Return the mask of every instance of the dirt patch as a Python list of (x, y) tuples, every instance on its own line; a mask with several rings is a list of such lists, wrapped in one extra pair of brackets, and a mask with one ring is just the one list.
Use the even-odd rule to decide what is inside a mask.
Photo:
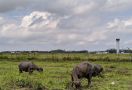
[(114, 72), (121, 75), (125, 75), (129, 76), (132, 75), (131, 70), (132, 69), (124, 68), (117, 68), (116, 66), (113, 65), (106, 67), (107, 68), (103, 71), (108, 72)]
[(107, 72), (113, 72), (116, 68), (116, 66), (112, 65), (107, 67), (106, 67), (104, 71)]
[(110, 66), (109, 67), (109, 68), (114, 69), (117, 67), (113, 65), (112, 65)]
[[(15, 89), (16, 90), (30, 90), (30, 88), (18, 88), (20, 89)], [(14, 89), (13, 89), (13, 90), (14, 90)]]
[(119, 69), (115, 72), (118, 74), (129, 76), (132, 75), (130, 70), (124, 69)]
[(106, 68), (104, 72), (112, 72), (113, 70), (114, 69), (108, 68)]

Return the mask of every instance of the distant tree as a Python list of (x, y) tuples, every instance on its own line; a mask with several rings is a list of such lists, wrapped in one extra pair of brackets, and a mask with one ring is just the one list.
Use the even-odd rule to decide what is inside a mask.
[(55, 50), (48, 51), (51, 53), (88, 53), (88, 51), (86, 50), (74, 51), (67, 51), (59, 49)]
[(88, 53), (88, 51), (86, 50), (80, 50), (82, 51), (78, 51), (78, 53)]
[(130, 49), (122, 49), (121, 52), (128, 53), (132, 53), (132, 50)]
[(65, 53), (66, 51), (65, 50), (57, 49), (58, 50), (54, 50), (48, 51), (51, 53)]
[(107, 49), (106, 52), (111, 53), (116, 53), (116, 49)]

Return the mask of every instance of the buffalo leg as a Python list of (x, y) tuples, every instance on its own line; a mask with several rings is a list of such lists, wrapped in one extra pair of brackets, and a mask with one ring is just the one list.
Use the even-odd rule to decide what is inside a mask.
[(72, 75), (71, 76), (71, 80), (72, 80), (71, 85), (73, 88), (73, 80), (74, 82)]
[(88, 78), (87, 76), (88, 82), (88, 87), (92, 86), (91, 85), (92, 73), (89, 73)]
[(19, 73), (22, 73), (22, 71), (23, 70), (19, 69)]
[(32, 74), (33, 70), (30, 68), (28, 68), (29, 75), (30, 74)]
[(29, 74), (32, 74), (33, 72), (34, 71), (29, 71)]
[(92, 86), (91, 85), (91, 77), (89, 77), (88, 80), (88, 87)]

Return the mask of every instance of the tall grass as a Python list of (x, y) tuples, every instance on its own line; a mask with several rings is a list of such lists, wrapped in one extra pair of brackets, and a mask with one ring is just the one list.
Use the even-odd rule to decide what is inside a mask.
[[(71, 82), (71, 78), (70, 76), (72, 69), (76, 64), (80, 63), (80, 61), (68, 61), (60, 62), (34, 61), (36, 64), (44, 68), (44, 72), (43, 73), (33, 72), (33, 74), (29, 75), (29, 74), (25, 72), (21, 74), (19, 74), (18, 67), (18, 63), (20, 62), (2, 61), (0, 63), (0, 89), (3, 90), (70, 90), (69, 87), (70, 89), (69, 83)], [(107, 62), (97, 61), (93, 63), (96, 63), (101, 64), (104, 68), (104, 78), (94, 77), (92, 79), (92, 84), (93, 86), (89, 89), (88, 89), (87, 85), (87, 81), (86, 79), (82, 79), (82, 82), (83, 90), (128, 90), (131, 88), (132, 76), (132, 67), (131, 63), (127, 62), (117, 62), (119, 63), (111, 62)], [(116, 84), (111, 84), (113, 82)]]
[[(59, 53), (53, 54), (55, 53), (35, 54), (30, 54), (26, 53), (28, 54), (0, 54), (0, 90), (68, 90), (69, 88), (69, 83), (71, 82), (71, 78), (70, 76), (72, 69), (74, 66), (82, 61), (88, 61), (100, 64), (104, 67), (104, 78), (100, 78), (96, 77), (92, 79), (93, 85), (90, 89), (86, 88), (87, 82), (86, 78), (82, 80), (83, 89), (85, 90), (128, 90), (132, 88), (131, 84), (132, 80), (132, 70), (131, 55), (129, 54), (121, 54), (118, 56), (115, 54), (98, 54), (78, 53)], [(33, 60), (33, 62), (40, 66), (44, 68), (44, 72), (42, 73), (35, 72), (31, 75), (25, 72), (21, 74), (19, 74), (18, 67), (19, 62), (24, 60)], [(111, 84), (113, 82), (116, 84)]]
[(114, 54), (97, 54), (81, 53), (45, 53), (41, 54), (37, 53), (33, 54), (35, 53), (29, 53), (21, 54), (23, 53), (15, 54), (11, 54), (7, 53), (9, 54), (0, 54), (0, 60), (4, 60), (15, 61), (30, 60), (46, 61), (83, 61), (87, 60), (92, 61), (128, 61), (132, 62), (132, 55), (130, 54), (118, 54), (120, 55)]

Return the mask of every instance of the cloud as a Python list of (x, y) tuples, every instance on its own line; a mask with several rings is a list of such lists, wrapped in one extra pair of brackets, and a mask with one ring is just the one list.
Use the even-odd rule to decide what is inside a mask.
[(4, 18), (0, 17), (0, 22), (4, 20), (2, 19)]
[(122, 20), (115, 18), (117, 19), (115, 19), (107, 24), (107, 28), (111, 30), (116, 30), (117, 32), (121, 32), (128, 33), (132, 32), (131, 27), (132, 29), (132, 18), (130, 18), (126, 20)]
[(4, 24), (4, 21), (3, 17), (0, 17), (0, 25)]
[[(124, 32), (131, 29), (129, 29), (132, 24), (132, 20), (130, 18), (126, 20), (115, 19), (112, 21), (108, 22), (108, 23), (101, 26), (95, 25), (92, 26), (92, 28), (88, 28), (90, 27), (88, 23), (86, 25), (85, 23), (87, 22), (77, 22), (83, 24), (79, 24), (73, 23), (68, 19), (72, 18), (67, 16), (61, 17), (56, 15), (52, 13), (46, 12), (35, 11), (23, 17), (19, 23), (19, 24), (14, 22), (1, 25), (0, 35), (1, 41), (0, 43), (7, 45), (14, 45), (14, 44), (19, 46), (20, 45), (30, 45), (35, 47), (36, 48), (37, 48), (36, 45), (44, 45), (44, 48), (48, 48), (49, 49), (54, 47), (55, 46), (62, 48), (68, 48), (70, 49), (74, 47), (74, 49), (77, 48), (79, 48), (83, 46), (84, 48), (88, 48), (87, 46), (88, 44), (90, 48), (92, 46), (90, 45), (96, 46), (101, 45), (101, 44), (107, 47), (114, 45), (112, 44), (107, 45), (108, 41), (109, 43), (114, 42), (111, 40), (113, 40), (118, 36), (114, 34), (116, 33), (114, 32), (119, 32), (118, 34), (123, 36), (121, 37), (125, 37), (124, 33)], [(70, 30), (67, 30), (67, 28), (61, 26), (63, 26), (62, 24), (64, 20), (67, 20), (67, 24), (68, 22), (72, 24), (71, 26)], [(2, 22), (8, 22), (2, 16), (0, 20)], [(120, 28), (124, 27), (126, 29), (118, 29), (120, 26)], [(129, 36), (130, 36), (128, 32), (127, 34)], [(75, 20), (72, 17), (73, 21)], [(117, 31), (119, 30), (121, 30), (123, 31)], [(73, 25), (75, 26), (72, 27), (72, 25)], [(124, 38), (124, 39), (125, 40), (127, 38)], [(122, 30), (126, 30), (126, 31), (124, 31)], [(91, 24), (90, 20), (89, 21)], [(85, 29), (87, 30), (82, 30)], [(80, 27), (81, 25), (81, 29)]]
[(16, 39), (20, 37), (23, 38), (28, 37), (32, 37), (32, 35), (37, 34), (35, 35), (42, 33), (42, 32), (46, 33), (50, 33), (49, 32), (53, 30), (51, 29), (56, 29), (57, 27), (58, 21), (59, 23), (59, 18), (57, 18), (53, 15), (51, 13), (45, 12), (39, 12), (35, 11), (28, 15), (23, 17), (19, 23), (21, 24), (13, 23), (9, 23), (2, 25), (1, 24), (2, 28), (0, 31), (1, 33), (1, 37), (12, 38)]
[(80, 14), (89, 13), (92, 11), (96, 11), (105, 4), (106, 0), (86, 0), (88, 1), (84, 0), (62, 0), (64, 1), (60, 0), (53, 0), (55, 1), (49, 0), (24, 0), (20, 1), (16, 0), (11, 0), (7, 2), (6, 0), (2, 0), (1, 2), (0, 0), (0, 11), (1, 13), (6, 12), (12, 11), (14, 10), (21, 9), (25, 11), (25, 10), (29, 10), (30, 9), (32, 11), (46, 11), (57, 14), (62, 15)]
[(72, 16), (66, 19), (62, 19), (59, 24), (59, 28), (64, 29), (70, 30), (73, 29), (79, 30), (80, 29), (84, 29), (84, 32), (87, 27), (87, 30), (94, 27), (100, 23), (100, 18), (97, 16), (92, 15), (94, 16), (84, 17), (76, 16)]
[(58, 20), (56, 16), (55, 17), (53, 13), (51, 16), (51, 13), (45, 12), (34, 11), (34, 12), (31, 13), (31, 14), (24, 17), (23, 18), (21, 23), (21, 27), (25, 27), (36, 28), (37, 26), (37, 28), (52, 29), (56, 28), (59, 21), (59, 17)]
[[(34, 48), (42, 50), (43, 49), (54, 49), (58, 48), (67, 49), (83, 49), (81, 48), (88, 49), (96, 49), (114, 47), (114, 44), (115, 38), (120, 37), (122, 41), (123, 40), (126, 40), (131, 38), (130, 31), (131, 33), (132, 25), (132, 19), (130, 15), (130, 13), (125, 13), (127, 10), (131, 9), (130, 0), (117, 0), (119, 1), (113, 0), (52, 0), (24, 0), (20, 1), (16, 0), (11, 0), (7, 2), (6, 0), (2, 0), (4, 1), (0, 1), (0, 43), (2, 47), (6, 46), (5, 48), (10, 46), (13, 47), (30, 49)], [(128, 45), (129, 43), (129, 39), (127, 43)], [(18, 16), (17, 18), (14, 16)]]
[(25, 8), (23, 7), (29, 3), (29, 1), (27, 0), (20, 0), (22, 1), (16, 0), (8, 0), (10, 1), (4, 0), (0, 0), (0, 12), (6, 12), (14, 10), (18, 8)]
[(132, 2), (131, 0), (117, 0), (119, 1), (115, 0), (107, 0), (106, 5), (105, 3), (104, 9), (108, 12), (109, 11), (114, 12), (128, 10), (126, 9), (132, 8), (131, 4)]
[[(54, 45), (64, 45), (66, 46), (70, 44), (73, 45), (77, 45), (81, 44), (81, 45), (93, 42), (96, 42), (97, 40), (101, 40), (103, 39), (101, 35), (103, 34), (95, 31), (89, 32), (89, 29), (88, 31), (89, 33), (84, 32), (80, 33), (80, 31), (76, 31), (75, 28), (77, 28), (76, 26), (71, 29), (70, 31), (64, 30), (61, 29), (59, 23), (61, 23), (62, 18), (66, 18), (65, 17), (61, 17), (57, 16), (54, 14), (47, 12), (45, 12), (35, 11), (30, 14), (23, 17), (19, 23), (21, 24), (13, 23), (9, 23), (2, 25), (2, 27), (0, 31), (0, 37), (3, 39), (8, 39), (8, 41), (3, 41), (4, 43), (13, 44), (15, 41), (15, 44), (34, 44), (34, 45), (38, 43), (39, 44), (48, 44), (48, 45), (52, 43)], [(97, 36), (99, 37), (96, 37)]]
[(87, 3), (83, 4), (85, 3), (78, 5), (76, 5), (73, 9), (73, 13), (76, 14), (83, 14), (89, 12), (95, 8), (96, 7), (96, 3), (94, 2), (88, 2), (90, 3)]
[(109, 22), (108, 25), (107, 29), (108, 28), (114, 28), (118, 27), (121, 23), (119, 19), (114, 19), (114, 21), (113, 22)]

